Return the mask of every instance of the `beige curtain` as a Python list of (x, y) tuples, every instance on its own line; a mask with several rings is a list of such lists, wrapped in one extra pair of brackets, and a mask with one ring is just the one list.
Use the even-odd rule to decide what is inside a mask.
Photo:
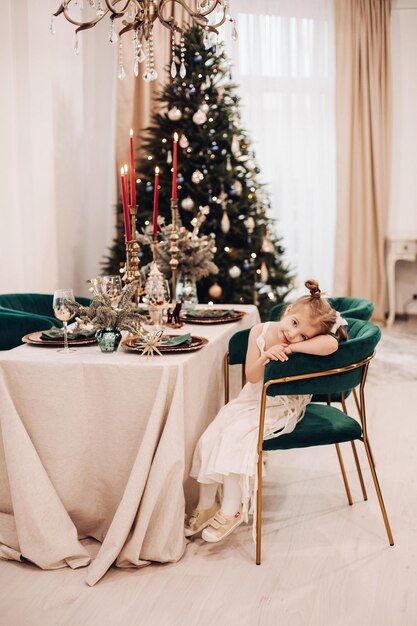
[(390, 139), (390, 29), (391, 0), (335, 0), (336, 40), (336, 97), (338, 205), (334, 294), (370, 298), (375, 304), (374, 319), (383, 321), (385, 305), (385, 283), (384, 246), (388, 218)]
[[(158, 74), (158, 79), (149, 83), (142, 79), (143, 64), (140, 68), (140, 73), (138, 77), (133, 75), (134, 55), (133, 45), (129, 46), (128, 37), (124, 39), (123, 54), (126, 77), (123, 81), (119, 81), (117, 97), (117, 131), (116, 148), (117, 164), (129, 163), (129, 136), (130, 128), (134, 128), (135, 136), (135, 147), (136, 157), (139, 157), (143, 138), (142, 130), (150, 124), (151, 115), (159, 105), (156, 98), (163, 85), (169, 79), (166, 70), (166, 66), (170, 60), (171, 48), (171, 32), (156, 19), (154, 26), (155, 68)], [(173, 4), (172, 11), (175, 19), (183, 28), (189, 21), (189, 17), (181, 6)], [(180, 36), (177, 34), (177, 44)]]

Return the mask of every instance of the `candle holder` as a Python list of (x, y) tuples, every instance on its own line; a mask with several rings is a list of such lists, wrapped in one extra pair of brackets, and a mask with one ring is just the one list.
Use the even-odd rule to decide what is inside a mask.
[(174, 328), (180, 328), (183, 324), (180, 319), (181, 302), (177, 302), (176, 296), (177, 288), (177, 272), (179, 263), (178, 258), (179, 251), (178, 242), (179, 238), (178, 229), (178, 223), (179, 219), (178, 210), (178, 198), (171, 198), (172, 229), (170, 234), (171, 246), (170, 248), (171, 258), (169, 263), (172, 271), (172, 308), (168, 312), (168, 325)]
[(138, 287), (135, 293), (135, 302), (138, 303), (140, 297), (143, 293), (142, 281), (141, 278), (139, 253), (140, 247), (136, 238), (136, 225), (137, 205), (129, 205), (130, 221), (131, 232), (129, 241), (125, 236), (126, 258), (126, 264), (123, 279), (126, 285), (138, 280)]
[(176, 299), (177, 277), (177, 271), (179, 263), (178, 258), (179, 249), (178, 244), (179, 237), (178, 230), (178, 198), (171, 198), (172, 229), (170, 237), (171, 243), (170, 252), (171, 254), (170, 265), (172, 273), (172, 303), (175, 308), (177, 302)]

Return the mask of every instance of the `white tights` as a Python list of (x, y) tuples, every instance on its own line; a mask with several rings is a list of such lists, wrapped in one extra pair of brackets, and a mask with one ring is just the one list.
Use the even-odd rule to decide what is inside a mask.
[[(225, 515), (234, 515), (238, 510), (239, 512), (242, 502), (242, 492), (240, 484), (240, 476), (237, 474), (230, 474), (224, 477), (223, 486), (223, 497), (221, 505), (221, 512)], [(199, 500), (197, 507), (199, 509), (209, 509), (214, 503), (219, 484), (215, 483), (206, 484), (200, 483)]]

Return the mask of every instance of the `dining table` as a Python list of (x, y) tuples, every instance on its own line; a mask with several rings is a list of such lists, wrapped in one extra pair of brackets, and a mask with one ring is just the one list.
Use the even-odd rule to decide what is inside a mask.
[[(207, 340), (199, 350), (148, 356), (121, 347), (114, 353), (102, 353), (97, 344), (78, 346), (75, 352), (64, 354), (51, 345), (23, 345), (0, 354), (0, 558), (33, 563), (43, 569), (86, 567), (86, 583), (91, 586), (98, 582), (111, 567), (141, 567), (154, 562), (165, 563), (178, 561), (185, 552), (184, 523), (185, 513), (195, 505), (196, 486), (188, 475), (196, 442), (224, 403), (224, 359), (230, 337), (236, 332), (250, 327), (261, 321), (255, 305), (233, 305), (245, 314), (239, 320), (226, 323), (185, 324), (181, 329), (164, 329), (169, 334), (190, 334)], [(90, 537), (99, 546), (94, 557), (87, 544)]]

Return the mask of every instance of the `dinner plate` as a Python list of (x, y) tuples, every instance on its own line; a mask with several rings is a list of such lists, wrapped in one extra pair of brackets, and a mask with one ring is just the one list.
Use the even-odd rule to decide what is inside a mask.
[[(187, 344), (178, 346), (168, 346), (158, 345), (157, 348), (162, 354), (171, 353), (178, 353), (195, 351), (200, 349), (209, 342), (205, 337), (191, 336), (191, 342)], [(124, 339), (121, 344), (126, 350), (142, 353), (144, 347), (137, 345), (138, 337)], [(174, 337), (177, 335), (163, 335), (169, 338)]]
[[(39, 346), (64, 347), (64, 340), (58, 339), (42, 339), (41, 336), (43, 332), (49, 332), (46, 330), (44, 331), (32, 332), (22, 337), (22, 342), (30, 344)], [(69, 346), (77, 346), (90, 345), (98, 342), (97, 341), (94, 335), (90, 337), (83, 337), (74, 339), (70, 339), (68, 342)]]
[[(189, 317), (186, 312), (182, 312), (180, 317), (181, 321), (187, 324), (217, 324), (234, 322), (240, 320), (246, 313), (246, 312), (234, 310), (235, 311), (231, 314), (219, 317)], [(218, 313), (222, 311), (221, 309), (213, 309), (213, 312)]]

